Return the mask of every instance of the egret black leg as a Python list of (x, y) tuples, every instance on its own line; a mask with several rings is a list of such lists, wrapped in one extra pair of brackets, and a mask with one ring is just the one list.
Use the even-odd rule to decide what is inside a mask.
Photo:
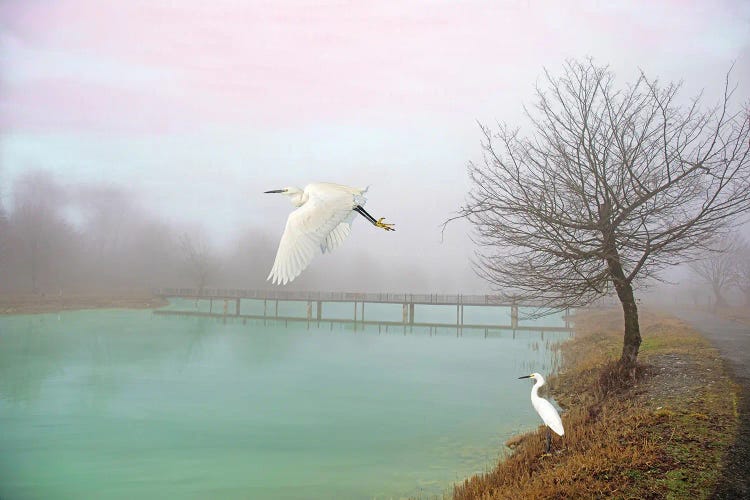
[(375, 226), (383, 229), (387, 231), (396, 231), (392, 226), (395, 224), (383, 223), (384, 217), (377, 220), (372, 216), (360, 205), (356, 205), (354, 208), (355, 211), (359, 213), (363, 216)]
[(547, 431), (546, 448), (545, 454), (546, 453), (550, 453), (551, 447), (551, 433), (548, 427)]
[(369, 214), (362, 206), (358, 205), (356, 205), (354, 209), (356, 211), (366, 218), (370, 222), (375, 225), (377, 221), (374, 217)]

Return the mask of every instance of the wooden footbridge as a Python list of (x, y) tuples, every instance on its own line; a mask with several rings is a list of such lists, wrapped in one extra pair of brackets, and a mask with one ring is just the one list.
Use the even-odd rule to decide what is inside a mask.
[[(208, 302), (208, 311), (188, 311), (169, 309), (155, 310), (156, 314), (222, 317), (232, 316), (247, 319), (342, 323), (369, 325), (497, 329), (538, 331), (571, 331), (567, 310), (563, 316), (564, 326), (519, 325), (519, 308), (539, 306), (532, 304), (521, 304), (514, 300), (497, 295), (463, 295), (388, 293), (314, 292), (294, 291), (221, 289), (160, 288), (152, 291), (154, 295), (167, 299), (176, 298)], [(510, 309), (510, 324), (488, 324), (468, 323), (464, 321), (464, 309), (467, 305)], [(416, 305), (455, 306), (457, 320), (449, 322), (420, 321), (415, 315)], [(367, 320), (366, 315), (366, 304), (392, 304), (401, 305), (401, 321)], [(325, 303), (352, 303), (352, 318), (333, 318), (324, 316)], [(306, 302), (306, 316), (285, 316), (279, 314), (279, 302)], [(263, 301), (263, 314), (242, 314), (242, 299)]]

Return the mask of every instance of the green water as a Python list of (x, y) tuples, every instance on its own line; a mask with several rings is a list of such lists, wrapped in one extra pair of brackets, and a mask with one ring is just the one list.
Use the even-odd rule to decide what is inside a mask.
[[(441, 495), (453, 482), (490, 467), (497, 460), (503, 441), (516, 432), (539, 425), (529, 401), (530, 384), (515, 378), (533, 371), (548, 372), (551, 368), (550, 344), (568, 338), (567, 334), (466, 331), (458, 337), (455, 329), (354, 328), (350, 325), (282, 323), (155, 315), (149, 311), (107, 311), (0, 317), (0, 499), (95, 498), (392, 498)], [(371, 309), (370, 319), (390, 311)]]

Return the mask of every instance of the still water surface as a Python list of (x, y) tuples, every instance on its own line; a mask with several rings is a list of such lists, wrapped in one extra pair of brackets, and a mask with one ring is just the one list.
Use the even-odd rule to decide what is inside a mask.
[[(552, 345), (567, 338), (569, 334), (486, 331), (417, 329), (367, 327), (336, 324), (282, 323), (155, 315), (148, 311), (99, 310), (28, 316), (0, 316), (0, 499), (51, 498), (389, 498), (440, 495), (454, 482), (492, 466), (508, 436), (539, 425), (528, 398), (531, 385), (515, 378), (533, 371), (548, 372), (554, 363)], [(422, 311), (422, 316), (455, 314), (455, 309)], [(345, 318), (345, 305), (331, 306), (325, 313), (335, 317), (337, 306)], [(391, 313), (374, 308), (368, 319)], [(545, 320), (558, 325), (558, 318)]]

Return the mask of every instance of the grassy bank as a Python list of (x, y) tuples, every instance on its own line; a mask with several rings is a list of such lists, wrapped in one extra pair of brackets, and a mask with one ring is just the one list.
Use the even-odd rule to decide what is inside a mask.
[(615, 310), (580, 313), (576, 320), (576, 338), (562, 346), (565, 371), (550, 381), (549, 391), (566, 411), (563, 416), (566, 433), (562, 438), (555, 436), (552, 456), (543, 456), (545, 432), (543, 427), (521, 439), (516, 451), (490, 472), (472, 477), (454, 488), (455, 499), (482, 498), (706, 498), (713, 491), (722, 472), (724, 454), (737, 433), (739, 388), (732, 382), (717, 352), (704, 338), (680, 321), (665, 315), (646, 312), (641, 314), (643, 340), (640, 357), (642, 367), (637, 384), (623, 389), (609, 376), (606, 367), (619, 356), (622, 340), (621, 312)]
[(166, 305), (167, 301), (161, 298), (157, 297), (146, 291), (104, 291), (84, 293), (85, 292), (46, 294), (0, 294), (0, 314), (28, 314), (49, 313), (73, 310), (112, 308), (144, 309), (160, 307)]

